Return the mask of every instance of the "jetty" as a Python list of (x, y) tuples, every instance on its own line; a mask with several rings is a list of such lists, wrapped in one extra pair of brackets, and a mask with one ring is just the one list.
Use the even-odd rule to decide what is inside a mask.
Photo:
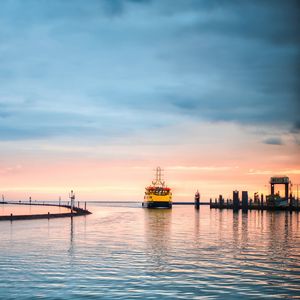
[(70, 212), (56, 213), (51, 213), (51, 212), (40, 214), (29, 214), (23, 215), (15, 214), (4, 215), (0, 216), (0, 221), (28, 220), (41, 219), (48, 219), (72, 217), (81, 216), (92, 214), (86, 207), (86, 203), (85, 201), (83, 207), (80, 207), (80, 202), (78, 201), (76, 207), (75, 202), (75, 195), (72, 190), (69, 197), (71, 201), (64, 204), (62, 203), (60, 197), (58, 203), (50, 203), (43, 201), (32, 201), (31, 196), (28, 201), (5, 201), (1, 201), (0, 204), (30, 206), (37, 206), (60, 207), (65, 208), (70, 210)]
[(233, 209), (231, 210), (238, 212), (236, 211), (243, 210), (241, 211), (246, 212), (249, 210), (259, 210), (264, 211), (262, 210), (275, 211), (294, 211), (299, 212), (300, 210), (300, 202), (298, 199), (296, 203), (295, 203), (284, 206), (278, 206), (270, 205), (265, 202), (261, 201), (254, 202), (252, 199), (248, 202), (247, 200), (244, 200), (244, 202), (239, 199), (235, 200), (227, 199), (226, 201), (223, 199), (219, 199), (214, 202), (211, 200), (210, 204), (210, 208), (221, 209)]
[[(250, 210), (285, 211), (291, 211), (300, 212), (300, 202), (297, 193), (297, 198), (293, 197), (291, 190), (291, 183), (288, 177), (285, 176), (281, 177), (270, 177), (271, 194), (265, 197), (262, 193), (259, 197), (258, 193), (254, 193), (254, 199), (249, 199), (248, 195), (248, 191), (242, 191), (241, 196), (241, 200), (237, 190), (233, 191), (233, 195), (232, 199), (225, 200), (222, 195), (219, 195), (219, 198), (214, 201), (210, 200), (210, 208), (221, 209), (231, 209), (237, 213), (240, 209), (244, 212)], [(279, 193), (275, 193), (275, 185), (284, 185), (284, 195), (282, 198)]]

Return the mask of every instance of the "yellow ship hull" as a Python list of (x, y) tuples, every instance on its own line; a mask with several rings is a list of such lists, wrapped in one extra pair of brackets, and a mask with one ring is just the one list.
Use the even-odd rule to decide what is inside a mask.
[(172, 196), (171, 194), (167, 195), (159, 195), (151, 194), (149, 195), (145, 195), (143, 205), (143, 207), (152, 208), (171, 208), (172, 206)]

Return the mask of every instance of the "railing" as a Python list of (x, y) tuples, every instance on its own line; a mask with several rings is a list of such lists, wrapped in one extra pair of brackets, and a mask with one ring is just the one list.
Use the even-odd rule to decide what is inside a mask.
[(22, 205), (37, 206), (43, 206), (62, 207), (70, 209), (70, 212), (60, 213), (50, 213), (50, 212), (42, 214), (15, 215), (11, 213), (10, 215), (0, 216), (0, 221), (3, 220), (15, 220), (38, 219), (42, 219), (59, 218), (66, 217), (81, 216), (91, 214), (91, 212), (86, 209), (86, 202), (84, 202), (84, 208), (80, 208), (80, 201), (77, 202), (77, 206), (73, 206), (73, 209), (71, 206), (69, 201), (64, 201), (66, 202), (60, 201), (58, 203), (51, 201), (34, 201), (30, 200), (28, 201), (24, 201), (18, 200), (20, 201), (4, 201), (0, 202), (0, 204)]

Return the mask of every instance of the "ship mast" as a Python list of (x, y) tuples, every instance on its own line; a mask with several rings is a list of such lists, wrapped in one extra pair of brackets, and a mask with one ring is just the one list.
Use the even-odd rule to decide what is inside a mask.
[(156, 176), (154, 181), (152, 181), (152, 183), (156, 188), (156, 186), (160, 186), (164, 187), (165, 183), (165, 181), (163, 181), (162, 176), (162, 169), (159, 167), (157, 167), (156, 170)]

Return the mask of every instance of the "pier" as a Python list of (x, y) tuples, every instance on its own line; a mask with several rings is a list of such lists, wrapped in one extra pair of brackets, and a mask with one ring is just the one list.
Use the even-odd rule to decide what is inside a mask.
[(284, 206), (280, 206), (268, 205), (267, 203), (259, 201), (257, 202), (253, 202), (251, 198), (249, 202), (244, 202), (247, 200), (243, 200), (245, 201), (238, 199), (234, 201), (232, 200), (228, 200), (224, 203), (220, 203), (219, 201), (215, 200), (215, 202), (211, 201), (210, 202), (210, 208), (213, 209), (231, 209), (236, 212), (240, 210), (244, 211), (242, 212), (246, 212), (249, 210), (259, 210), (264, 211), (262, 210), (273, 211), (291, 211), (299, 212), (300, 210), (300, 202), (299, 200), (294, 203), (290, 205)]
[[(292, 192), (292, 184), (287, 176), (281, 176), (279, 177), (270, 177), (270, 186), (271, 194), (265, 197), (262, 193), (259, 198), (258, 193), (254, 193), (254, 200), (248, 198), (248, 191), (242, 191), (241, 196), (241, 200), (237, 190), (233, 191), (232, 200), (227, 198), (226, 203), (221, 194), (214, 202), (210, 198), (210, 208), (223, 209), (231, 209), (237, 213), (240, 209), (244, 212), (247, 212), (249, 210), (267, 210), (272, 211), (276, 210), (287, 211), (293, 212), (292, 211), (300, 212), (300, 208), (298, 194), (297, 190), (297, 198), (293, 197)], [(275, 185), (284, 185), (284, 197), (279, 196), (279, 192), (275, 195)]]
[(84, 207), (81, 209), (79, 200), (76, 207), (75, 204), (75, 196), (72, 194), (71, 202), (66, 204), (62, 204), (60, 199), (58, 204), (52, 203), (48, 203), (44, 201), (36, 202), (32, 202), (31, 197), (29, 198), (29, 202), (15, 201), (1, 201), (0, 204), (20, 205), (25, 206), (37, 206), (62, 207), (70, 210), (70, 212), (58, 213), (49, 213), (51, 212), (40, 214), (36, 214), (16, 215), (12, 214), (0, 216), (0, 221), (4, 221), (25, 220), (44, 219), (63, 218), (69, 217), (84, 216), (92, 213), (86, 208), (86, 202), (84, 202)]

